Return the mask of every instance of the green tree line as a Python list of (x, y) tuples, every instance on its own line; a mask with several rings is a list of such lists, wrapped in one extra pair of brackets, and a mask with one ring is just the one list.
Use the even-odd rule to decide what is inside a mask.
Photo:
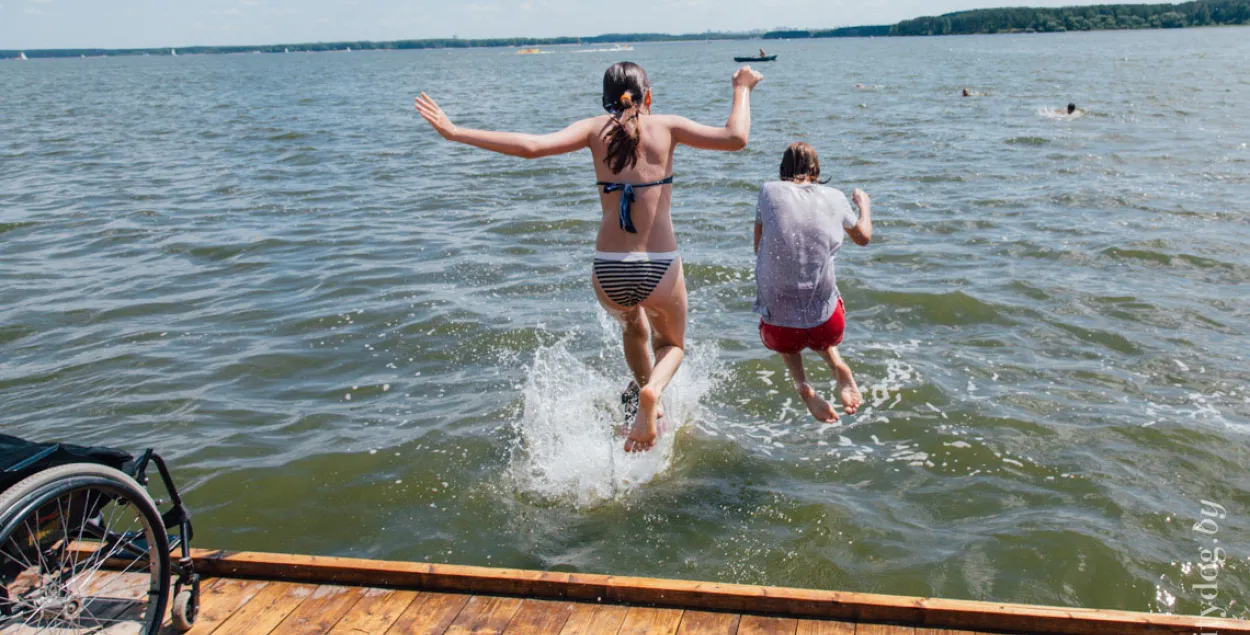
[[(385, 41), (351, 41), (243, 46), (197, 46), (177, 47), (177, 53), (181, 55), (344, 51), (434, 49), (492, 47), (529, 47), (562, 45), (705, 40), (738, 40), (759, 37), (758, 33), (705, 32), (694, 34), (661, 34), (657, 33), (607, 34), (585, 37), (464, 39), (455, 38)], [(47, 58), (143, 55), (171, 55), (171, 48), (137, 49), (55, 49), (29, 50), (25, 52), (28, 58)], [(17, 50), (0, 50), (0, 58), (17, 58), (22, 52)]]
[(1060, 8), (1007, 8), (964, 11), (903, 21), (890, 28), (890, 35), (901, 36), (1034, 32), (1057, 32), (1120, 29), (1173, 28), (1250, 24), (1250, 0), (1198, 0), (1181, 4), (1126, 4), (1064, 7)]
[[(907, 20), (894, 25), (879, 25), (810, 30), (788, 29), (766, 32), (710, 32), (686, 34), (621, 33), (584, 37), (469, 39), (452, 38), (388, 41), (354, 41), (246, 46), (190, 46), (177, 49), (181, 54), (220, 54), (423, 49), (575, 45), (614, 43), (707, 40), (784, 39), (940, 35), (998, 33), (1079, 31), (1113, 29), (1173, 28), (1250, 24), (1250, 0), (1198, 0), (1179, 4), (1126, 4), (1045, 8), (1007, 8), (964, 11)], [(26, 51), (28, 58), (135, 55), (171, 55), (171, 48), (154, 49), (50, 49)], [(0, 49), (0, 58), (17, 58), (22, 51)]]

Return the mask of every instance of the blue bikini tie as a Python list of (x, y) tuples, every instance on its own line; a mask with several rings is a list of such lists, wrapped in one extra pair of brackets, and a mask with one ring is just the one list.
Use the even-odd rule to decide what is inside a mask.
[(632, 203), (636, 200), (636, 189), (669, 184), (673, 183), (673, 175), (662, 180), (650, 183), (636, 185), (620, 183), (612, 183), (599, 181), (596, 185), (602, 185), (604, 194), (608, 194), (618, 191), (622, 191), (619, 207), (619, 222), (621, 229), (629, 233), (638, 233), (632, 221), (631, 212)]

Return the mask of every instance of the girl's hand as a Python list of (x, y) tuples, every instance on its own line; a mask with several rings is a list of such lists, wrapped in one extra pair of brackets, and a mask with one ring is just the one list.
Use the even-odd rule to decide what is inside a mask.
[(732, 82), (735, 88), (743, 87), (749, 91), (753, 89), (763, 78), (762, 74), (751, 69), (750, 65), (745, 65), (733, 74)]
[(415, 106), (420, 115), (433, 126), (436, 132), (445, 139), (451, 140), (456, 132), (456, 128), (437, 104), (423, 92), (415, 100)]
[(864, 190), (856, 188), (852, 195), (852, 200), (856, 206), (862, 209), (866, 206), (871, 206), (871, 200), (868, 194)]

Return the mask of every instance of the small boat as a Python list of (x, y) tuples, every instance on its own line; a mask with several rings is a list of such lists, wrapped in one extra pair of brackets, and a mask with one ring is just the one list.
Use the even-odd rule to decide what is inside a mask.
[(631, 45), (627, 44), (622, 45), (622, 44), (617, 43), (609, 50), (614, 52), (617, 51), (632, 51), (635, 49)]
[(24, 61), (29, 60), (24, 52), (20, 52), (18, 59), (22, 61)]
[(170, 52), (170, 56), (177, 56), (176, 49), (171, 48)]
[(518, 50), (517, 53), (518, 55), (537, 54), (541, 54), (544, 52), (538, 48), (524, 48)]
[(768, 62), (776, 60), (777, 56), (776, 54), (766, 56), (734, 57), (734, 62)]

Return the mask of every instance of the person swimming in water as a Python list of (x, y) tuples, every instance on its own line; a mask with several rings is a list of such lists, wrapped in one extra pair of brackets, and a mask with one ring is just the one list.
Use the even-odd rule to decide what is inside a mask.
[(780, 180), (762, 185), (757, 205), (754, 232), (757, 296), (753, 310), (761, 316), (759, 331), (763, 345), (781, 356), (791, 375), (796, 390), (814, 418), (829, 424), (839, 419), (833, 407), (807, 382), (801, 351), (810, 348), (823, 358), (835, 376), (844, 412), (855, 415), (863, 401), (852, 372), (837, 350), (845, 331), (845, 309), (836, 285), (835, 260), (847, 234), (860, 246), (868, 245), (872, 237), (871, 199), (863, 190), (855, 189), (852, 198), (861, 211), (857, 219), (844, 193), (821, 182), (817, 152), (806, 142), (794, 142), (784, 152), (780, 168)]
[(1068, 116), (1073, 116), (1078, 113), (1078, 107), (1073, 103), (1069, 103), (1065, 109), (1060, 109), (1056, 110), (1056, 114)]
[(512, 156), (536, 158), (590, 149), (600, 194), (601, 218), (592, 270), (593, 287), (600, 304), (623, 325), (624, 356), (635, 380), (624, 397), (630, 397), (636, 385), (637, 412), (624, 445), (627, 452), (651, 450), (659, 433), (660, 397), (683, 360), (687, 319), (687, 292), (670, 213), (675, 148), (679, 145), (708, 150), (737, 151), (746, 147), (750, 130), (750, 94), (763, 76), (745, 65), (732, 75), (732, 106), (727, 123), (722, 128), (699, 124), (680, 116), (652, 114), (653, 94), (645, 71), (635, 63), (621, 62), (608, 68), (603, 79), (602, 107), (608, 114), (582, 119), (557, 132), (543, 135), (478, 130), (456, 127), (432, 99), (422, 92), (414, 101), (419, 114), (445, 139)]

